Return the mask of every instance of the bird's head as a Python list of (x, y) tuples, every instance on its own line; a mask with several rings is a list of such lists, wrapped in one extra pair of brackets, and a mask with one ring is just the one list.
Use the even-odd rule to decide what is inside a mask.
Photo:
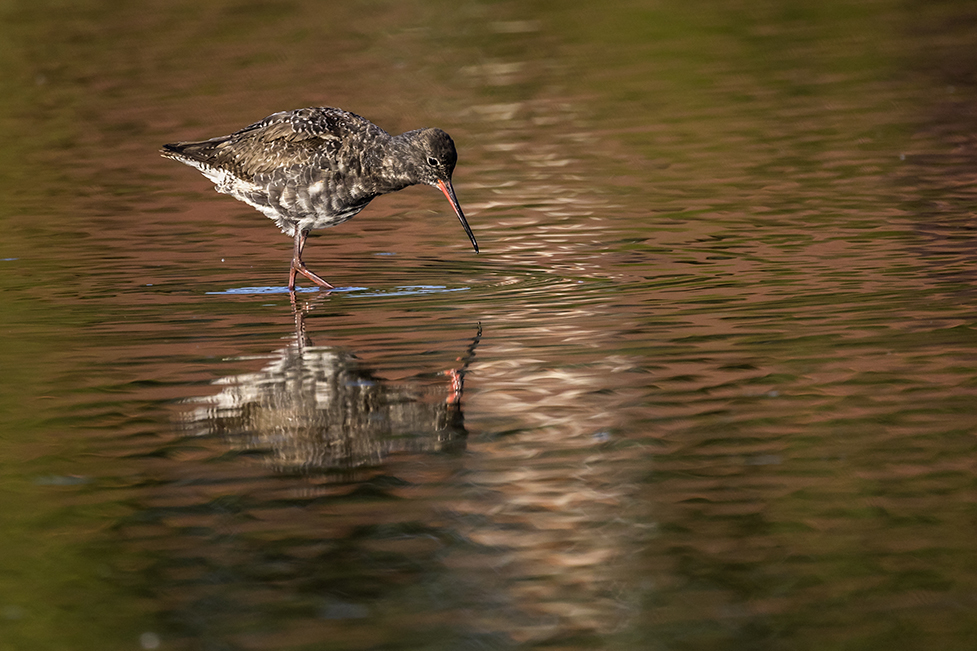
[(436, 128), (428, 128), (402, 134), (408, 145), (411, 174), (415, 183), (422, 183), (438, 188), (448, 199), (473, 245), (475, 252), (479, 252), (478, 245), (459, 204), (452, 186), (452, 176), (457, 160), (457, 154), (453, 140), (446, 132)]

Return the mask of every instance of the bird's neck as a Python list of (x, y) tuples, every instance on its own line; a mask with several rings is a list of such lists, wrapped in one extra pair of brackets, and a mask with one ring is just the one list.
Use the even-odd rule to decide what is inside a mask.
[(384, 193), (396, 191), (417, 183), (417, 176), (412, 163), (415, 156), (412, 150), (412, 143), (409, 132), (396, 136), (392, 136), (382, 149), (383, 153), (380, 162), (380, 167), (382, 172), (380, 176), (381, 190)]

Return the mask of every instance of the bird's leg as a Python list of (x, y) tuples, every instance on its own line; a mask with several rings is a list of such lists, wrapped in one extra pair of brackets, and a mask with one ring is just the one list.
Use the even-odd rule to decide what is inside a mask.
[(328, 289), (334, 288), (333, 286), (314, 273), (307, 269), (301, 257), (309, 232), (297, 229), (294, 238), (294, 243), (293, 258), (291, 264), (289, 278), (289, 290), (294, 292), (296, 274), (299, 273), (318, 285)]
[(288, 290), (294, 294), (295, 286), (295, 279), (297, 267), (297, 260), (299, 259), (300, 245), (300, 233), (298, 229), (296, 229), (293, 253), (293, 258), (290, 267)]

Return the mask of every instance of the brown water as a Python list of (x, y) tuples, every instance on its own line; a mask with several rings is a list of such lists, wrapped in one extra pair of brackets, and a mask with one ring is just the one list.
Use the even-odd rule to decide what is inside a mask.
[[(0, 649), (662, 649), (970, 649), (977, 638), (977, 234), (977, 15), (972, 2), (651, 2), (593, 3), (367, 2), (57, 3), (40, 0), (0, 4), (0, 370)], [(483, 250), (476, 257), (443, 196), (427, 187), (381, 197), (351, 222), (311, 238), (305, 260), (341, 290), (299, 292), (294, 310), (285, 287), (291, 244), (263, 215), (214, 191), (196, 171), (158, 157), (161, 143), (221, 135), (280, 109), (335, 105), (363, 114), (390, 131), (437, 125), (452, 134), (461, 152), (455, 186)]]

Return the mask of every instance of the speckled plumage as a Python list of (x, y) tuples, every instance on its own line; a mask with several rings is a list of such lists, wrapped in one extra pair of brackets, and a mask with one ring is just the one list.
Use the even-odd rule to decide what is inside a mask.
[(362, 117), (339, 109), (319, 107), (277, 113), (232, 134), (203, 141), (167, 144), (160, 154), (196, 168), (215, 183), (216, 190), (247, 203), (275, 221), (283, 232), (295, 238), (289, 289), (294, 289), (295, 274), (299, 272), (323, 287), (332, 287), (306, 268), (300, 257), (310, 230), (332, 227), (355, 216), (375, 197), (419, 183), (439, 188), (450, 202), (477, 252), (478, 246), (454, 194), (450, 179), (458, 157), (452, 139), (441, 129), (421, 129), (394, 136)]

